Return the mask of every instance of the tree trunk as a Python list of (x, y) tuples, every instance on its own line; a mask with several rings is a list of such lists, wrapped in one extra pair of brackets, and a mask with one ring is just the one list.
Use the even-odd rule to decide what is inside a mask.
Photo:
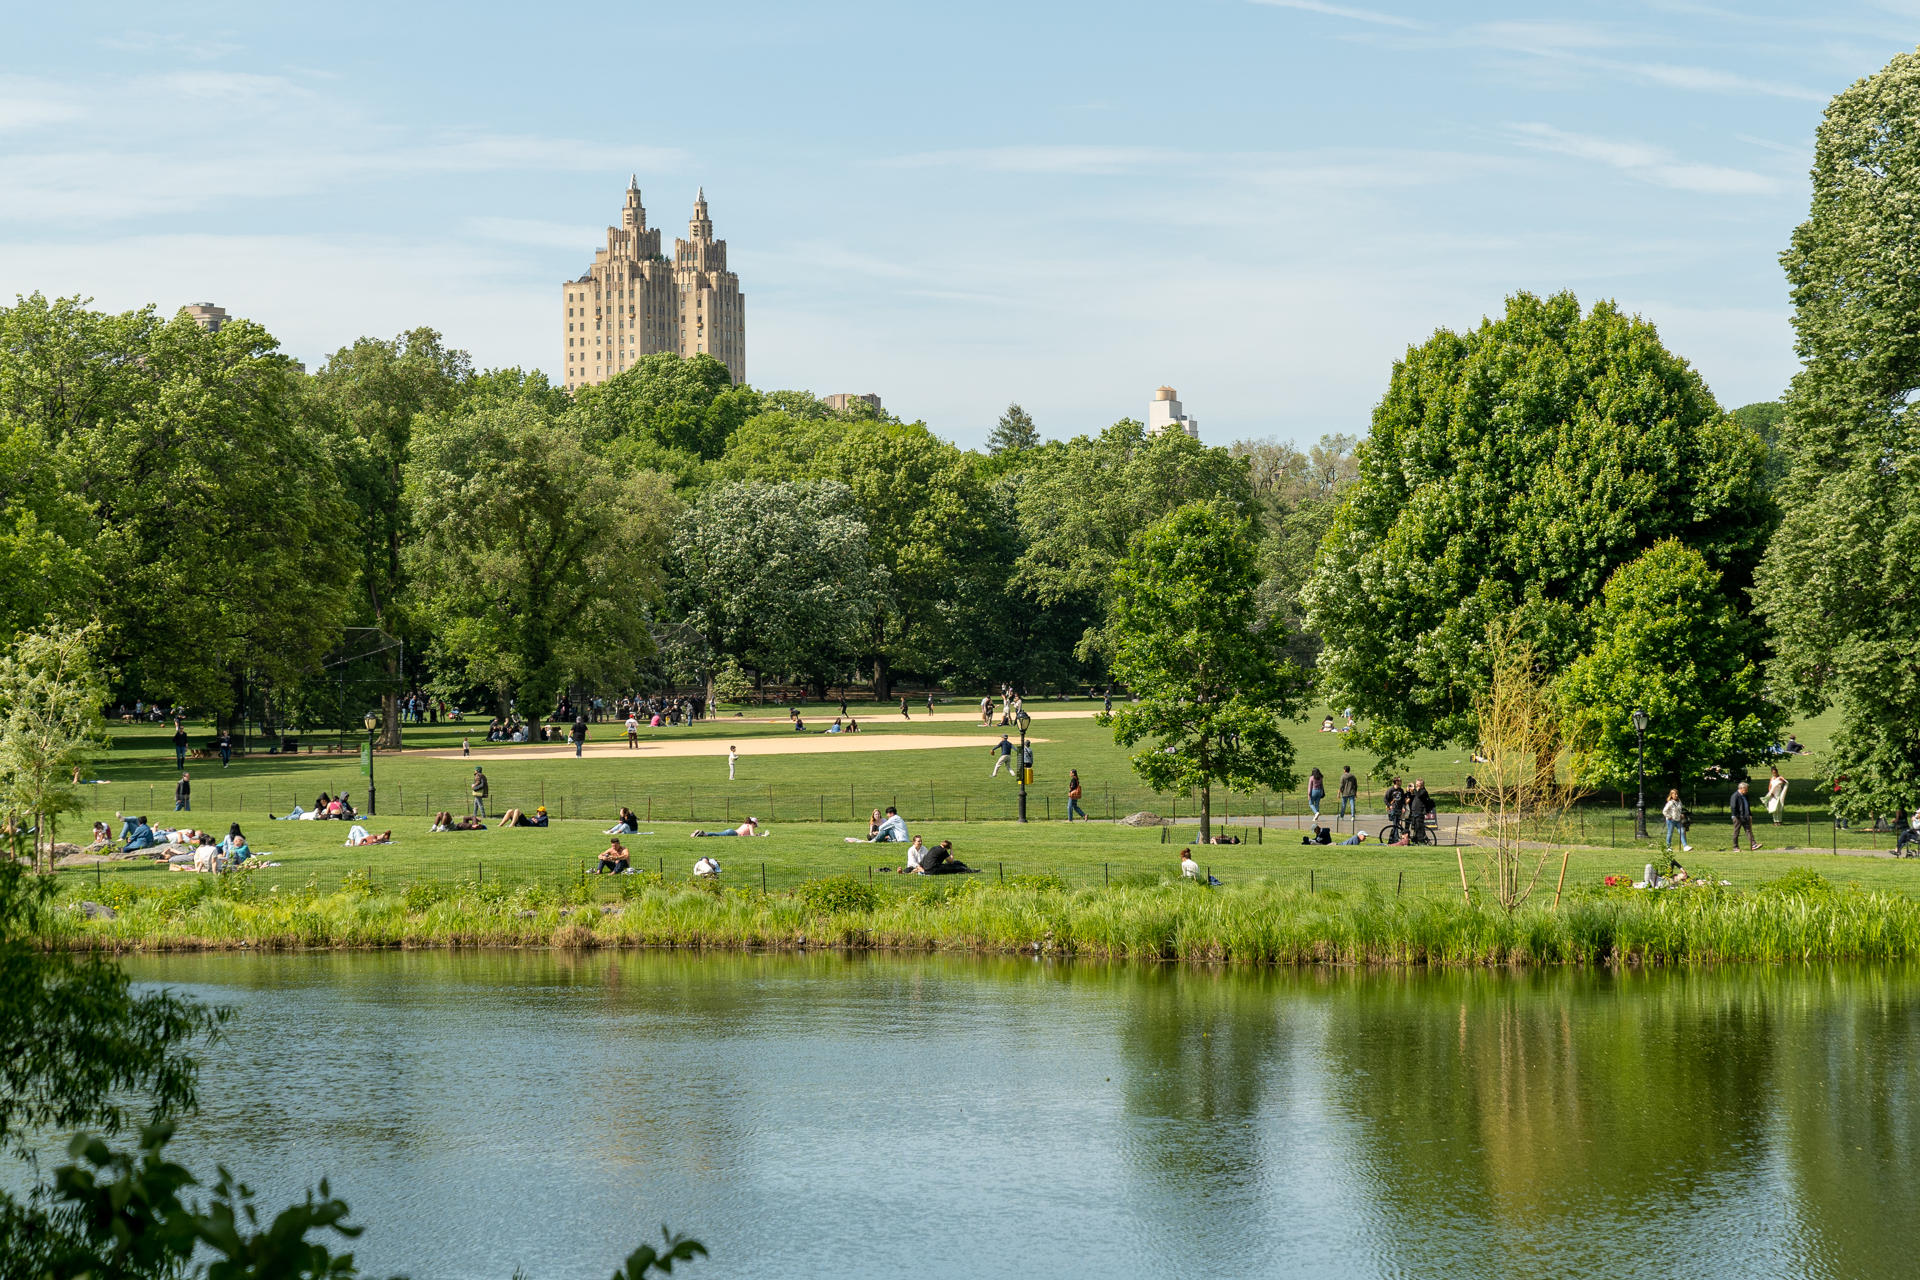
[(1204, 845), (1209, 841), (1210, 833), (1210, 786), (1203, 784), (1200, 790), (1201, 805), (1199, 833), (1199, 842)]
[(873, 688), (875, 701), (884, 703), (889, 700), (891, 693), (891, 675), (888, 661), (884, 655), (876, 655), (873, 660)]
[(401, 734), (398, 695), (390, 691), (382, 694), (382, 729), (380, 745), (383, 750), (398, 750), (401, 745)]

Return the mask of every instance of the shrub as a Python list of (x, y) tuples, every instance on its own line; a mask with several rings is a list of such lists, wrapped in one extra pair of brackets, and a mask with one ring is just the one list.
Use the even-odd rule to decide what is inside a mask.
[(860, 881), (848, 874), (807, 881), (794, 891), (795, 898), (811, 912), (821, 915), (830, 915), (845, 912), (863, 912), (873, 910), (880, 903), (880, 891), (876, 886)]

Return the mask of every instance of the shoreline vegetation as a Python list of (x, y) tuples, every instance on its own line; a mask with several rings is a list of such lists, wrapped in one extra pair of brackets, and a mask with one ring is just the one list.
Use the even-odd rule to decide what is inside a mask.
[(375, 889), (357, 872), (331, 890), (312, 883), (287, 893), (199, 878), (175, 888), (108, 885), (99, 904), (66, 903), (46, 924), (43, 946), (105, 952), (477, 948), (756, 950), (837, 949), (1243, 965), (1623, 967), (1811, 961), (1893, 961), (1920, 958), (1920, 902), (1906, 895), (1832, 884), (1810, 870), (1797, 870), (1752, 890), (1697, 886), (1655, 892), (1583, 888), (1554, 907), (1546, 896), (1511, 913), (1452, 893), (1396, 896), (1391, 886), (1320, 892), (1262, 881), (1215, 889), (1142, 876), (1101, 889), (1069, 889), (1051, 876), (1013, 877), (1005, 884), (970, 881), (889, 892), (847, 875), (811, 880), (786, 893), (711, 884), (662, 884), (656, 875), (621, 877), (619, 901), (598, 902), (586, 877), (577, 885), (418, 881)]

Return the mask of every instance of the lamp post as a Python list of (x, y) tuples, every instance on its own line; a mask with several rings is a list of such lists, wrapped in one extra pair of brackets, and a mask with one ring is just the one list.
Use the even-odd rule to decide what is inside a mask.
[(378, 716), (370, 710), (364, 717), (363, 722), (368, 734), (367, 741), (366, 771), (369, 779), (367, 812), (368, 816), (374, 816), (377, 812), (377, 791), (374, 775), (374, 749), (376, 733), (380, 722)]
[(1646, 824), (1644, 740), (1649, 718), (1643, 709), (1636, 707), (1632, 713), (1632, 722), (1636, 731), (1638, 762), (1638, 792), (1636, 805), (1634, 834), (1636, 839), (1647, 839), (1648, 835)]
[(1018, 821), (1023, 824), (1028, 821), (1028, 783), (1031, 775), (1033, 755), (1031, 746), (1027, 743), (1027, 731), (1030, 720), (1023, 708), (1017, 720), (1020, 737), (1020, 753)]

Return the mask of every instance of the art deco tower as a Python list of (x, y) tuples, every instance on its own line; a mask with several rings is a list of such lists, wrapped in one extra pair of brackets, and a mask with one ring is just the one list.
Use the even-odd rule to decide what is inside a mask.
[(725, 363), (736, 385), (744, 380), (744, 309), (736, 275), (725, 269), (725, 242), (714, 240), (703, 192), (696, 203), (688, 240), (676, 241), (676, 262), (669, 263), (661, 251), (661, 231), (649, 228), (636, 177), (630, 179), (619, 227), (608, 227), (606, 247), (597, 250), (587, 273), (563, 284), (564, 385), (569, 389), (600, 383), (629, 368), (643, 355), (669, 350), (687, 357), (704, 351)]

